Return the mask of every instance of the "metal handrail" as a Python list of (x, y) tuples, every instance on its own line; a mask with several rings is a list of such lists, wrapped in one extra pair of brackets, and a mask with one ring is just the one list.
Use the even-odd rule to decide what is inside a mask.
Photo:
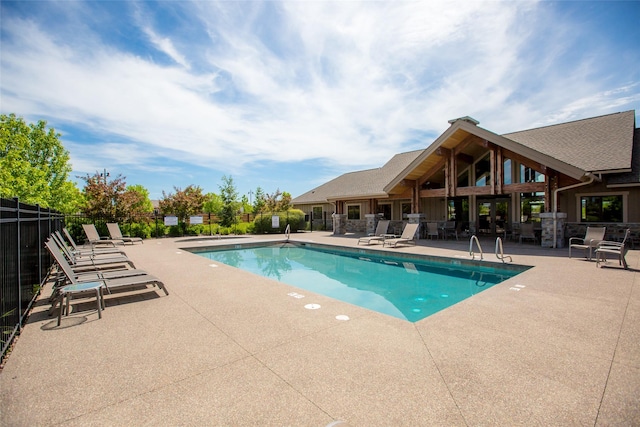
[(471, 236), (470, 240), (469, 249), (469, 253), (473, 260), (474, 258), (475, 260), (475, 254), (473, 251), (473, 244), (474, 240), (475, 240), (477, 247), (480, 253), (480, 258), (482, 261), (483, 257), (483, 252), (479, 241), (476, 235), (475, 234)]
[(505, 258), (509, 258), (509, 262), (513, 262), (511, 256), (505, 256), (503, 250), (502, 238), (498, 237), (497, 236), (495, 248), (495, 253), (496, 257), (504, 263), (505, 263)]
[(285, 234), (287, 238), (287, 241), (289, 241), (290, 235), (290, 224), (287, 224), (286, 228), (285, 229)]

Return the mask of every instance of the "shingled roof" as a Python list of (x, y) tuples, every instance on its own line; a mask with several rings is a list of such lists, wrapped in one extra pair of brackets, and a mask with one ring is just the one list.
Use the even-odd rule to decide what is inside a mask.
[(325, 203), (329, 200), (371, 198), (384, 198), (389, 196), (388, 190), (396, 182), (406, 178), (407, 174), (415, 170), (417, 164), (429, 156), (455, 132), (460, 128), (466, 131), (494, 141), (531, 158), (541, 157), (541, 162), (575, 178), (576, 173), (581, 176), (586, 172), (608, 174), (608, 185), (620, 186), (640, 184), (640, 141), (635, 125), (635, 111), (631, 110), (625, 112), (617, 113), (506, 134), (498, 135), (476, 126), (477, 122), (464, 118), (468, 123), (459, 120), (451, 121), (452, 127), (443, 133), (429, 148), (398, 154), (380, 168), (346, 173), (292, 200), (296, 204)]
[(512, 133), (501, 135), (507, 138), (547, 155), (586, 171), (606, 173), (613, 173), (631, 170), (632, 162), (633, 141), (635, 128), (635, 111), (623, 112)]
[(397, 154), (393, 157), (383, 166), (378, 168), (346, 173), (328, 182), (293, 199), (292, 202), (296, 204), (322, 203), (326, 203), (329, 199), (334, 200), (342, 198), (373, 198), (388, 197), (383, 189), (387, 183), (393, 179), (413, 161), (423, 150), (414, 151)]
[(611, 187), (622, 186), (636, 186), (640, 185), (640, 129), (635, 128), (634, 145), (632, 160), (632, 168), (631, 172), (617, 174), (613, 174), (607, 178), (607, 185)]

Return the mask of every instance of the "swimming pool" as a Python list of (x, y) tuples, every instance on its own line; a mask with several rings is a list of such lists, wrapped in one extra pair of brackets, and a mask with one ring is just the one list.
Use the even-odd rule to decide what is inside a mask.
[(191, 250), (198, 255), (272, 279), (411, 322), (415, 322), (457, 303), (520, 273), (529, 267), (510, 265), (493, 265), (452, 258), (409, 256), (401, 257), (385, 252), (355, 249), (328, 247), (321, 245), (281, 243), (268, 246), (236, 245), (222, 249)]

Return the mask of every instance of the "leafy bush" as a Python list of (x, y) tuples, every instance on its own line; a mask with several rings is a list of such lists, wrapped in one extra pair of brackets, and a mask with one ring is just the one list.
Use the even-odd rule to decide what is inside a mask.
[(291, 232), (297, 232), (300, 230), (304, 230), (306, 225), (304, 212), (297, 209), (291, 209), (285, 212), (279, 212), (273, 215), (279, 216), (279, 227), (275, 229), (272, 226), (272, 215), (265, 214), (257, 216), (254, 221), (254, 225), (253, 229), (255, 234), (274, 233), (284, 233), (288, 223), (289, 223)]
[(145, 239), (151, 238), (151, 226), (147, 223), (141, 222), (143, 223), (134, 223), (130, 225), (129, 230), (129, 235), (132, 237), (139, 237)]
[(153, 222), (149, 224), (150, 236), (160, 238), (166, 235), (168, 230), (168, 227), (163, 224), (165, 223), (159, 222), (157, 224), (157, 234), (156, 231), (156, 223)]

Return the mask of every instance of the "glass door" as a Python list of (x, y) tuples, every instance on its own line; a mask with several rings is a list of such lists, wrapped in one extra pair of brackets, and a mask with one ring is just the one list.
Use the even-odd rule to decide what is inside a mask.
[(483, 200), (478, 200), (477, 213), (477, 234), (489, 236), (504, 235), (505, 231), (508, 226), (509, 210), (510, 199), (493, 199), (489, 200), (485, 199)]

